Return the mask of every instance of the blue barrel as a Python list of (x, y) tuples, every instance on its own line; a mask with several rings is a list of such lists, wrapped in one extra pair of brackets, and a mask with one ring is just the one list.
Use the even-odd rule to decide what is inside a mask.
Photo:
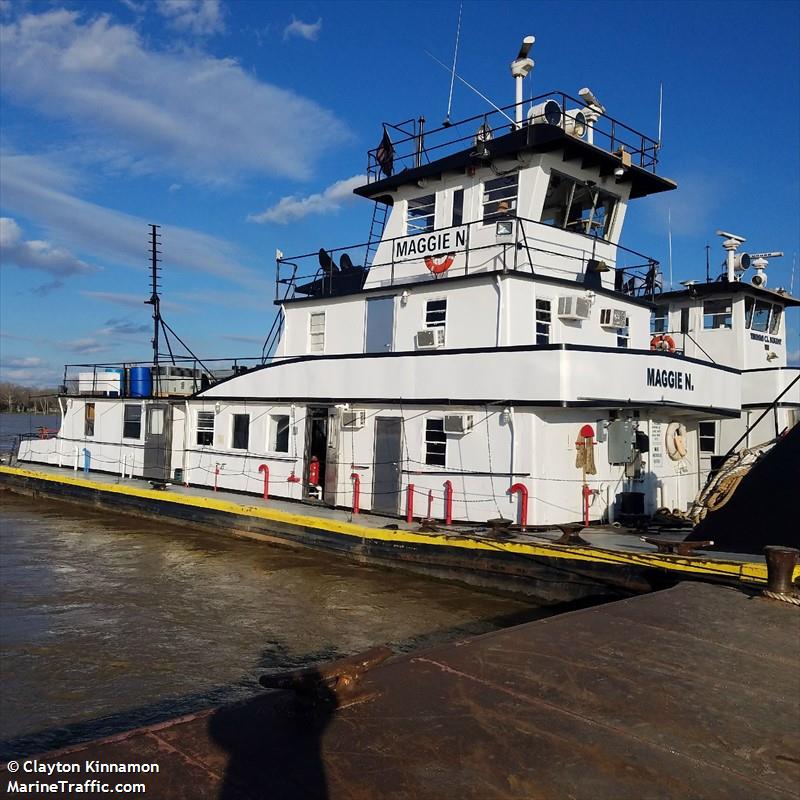
[(113, 397), (117, 396), (122, 397), (125, 393), (125, 370), (122, 368), (106, 368), (105, 373), (112, 373), (118, 376), (119, 382), (119, 387), (116, 392), (113, 388), (109, 388), (108, 395)]
[(130, 378), (130, 396), (144, 398), (151, 397), (152, 393), (152, 373), (150, 367), (132, 367), (129, 372)]

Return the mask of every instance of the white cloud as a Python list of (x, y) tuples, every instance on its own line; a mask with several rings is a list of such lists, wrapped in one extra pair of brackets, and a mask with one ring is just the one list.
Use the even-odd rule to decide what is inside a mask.
[[(46, 178), (52, 172), (57, 178), (61, 177), (58, 171), (50, 168), (44, 159), (8, 155), (3, 160), (3, 168), (0, 172), (0, 194), (6, 207), (18, 213), (35, 219), (58, 239), (82, 251), (92, 252), (97, 259), (139, 267), (144, 265), (147, 238), (149, 234), (148, 220), (113, 210), (84, 200), (47, 183)], [(209, 235), (176, 226), (162, 225), (162, 258), (167, 269), (178, 268), (195, 273), (199, 271), (231, 281), (267, 296), (272, 287), (261, 275), (238, 264), (236, 247), (229, 243)]]
[(182, 188), (181, 184), (177, 183), (172, 183), (168, 188), (169, 193), (174, 193), (178, 191)]
[(285, 28), (283, 32), (283, 39), (286, 40), (293, 36), (305, 39), (309, 41), (317, 41), (322, 27), (322, 20), (321, 16), (315, 23), (306, 23), (298, 19), (292, 14), (292, 21)]
[(158, 0), (156, 7), (159, 13), (169, 20), (169, 25), (176, 30), (183, 31), (200, 36), (223, 32), (225, 28), (222, 17), (222, 11), (219, 0)]
[(283, 197), (278, 203), (262, 212), (248, 216), (248, 220), (260, 223), (270, 222), (280, 224), (287, 224), (312, 214), (327, 214), (337, 211), (345, 204), (354, 199), (353, 190), (366, 183), (366, 176), (358, 175), (350, 178), (338, 181), (328, 187), (321, 192), (302, 197), (293, 196)]
[(7, 368), (29, 368), (42, 366), (44, 363), (42, 359), (38, 357), (5, 357), (0, 360), (0, 366)]
[[(64, 249), (54, 247), (49, 242), (40, 240), (23, 240), (22, 231), (14, 219), (7, 217), (0, 217), (0, 263), (16, 266), (22, 269), (32, 269), (46, 272), (63, 277), (92, 272), (97, 269), (82, 261)], [(46, 284), (50, 289), (59, 287), (52, 284)]]
[(101, 352), (110, 348), (107, 341), (101, 341), (94, 338), (88, 337), (64, 342), (64, 349), (73, 352), (81, 354), (91, 354)]
[(64, 119), (76, 130), (85, 153), (106, 152), (112, 143), (137, 170), (182, 175), (197, 181), (229, 181), (241, 175), (278, 175), (302, 180), (312, 175), (314, 162), (328, 149), (350, 138), (345, 125), (315, 102), (258, 79), (232, 59), (213, 57), (191, 48), (178, 52), (158, 52), (147, 47), (133, 27), (114, 23), (104, 14), (84, 23), (77, 12), (60, 10), (28, 15), (0, 28), (0, 70), (3, 90), (18, 102), (32, 104), (45, 116)]

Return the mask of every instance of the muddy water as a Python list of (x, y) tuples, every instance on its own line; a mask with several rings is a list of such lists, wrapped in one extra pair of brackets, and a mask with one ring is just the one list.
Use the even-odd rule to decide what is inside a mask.
[(262, 672), (313, 664), (386, 643), (401, 651), (431, 645), (530, 619), (543, 614), (528, 603), (415, 576), (351, 564), (345, 560), (112, 515), (84, 511), (70, 505), (44, 502), (0, 492), (0, 760), (36, 752), (167, 718), (258, 692), (257, 678)]

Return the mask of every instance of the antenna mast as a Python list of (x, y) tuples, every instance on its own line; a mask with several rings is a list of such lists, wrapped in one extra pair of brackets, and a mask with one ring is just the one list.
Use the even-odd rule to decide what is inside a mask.
[(460, 4), (453, 61), (451, 73), (451, 79), (446, 117), (442, 125), (444, 127), (450, 127), (450, 116), (453, 93), (454, 83), (456, 75), (456, 63), (458, 51), (463, 7), (463, 0)]
[(160, 282), (161, 260), (158, 256), (162, 253), (159, 249), (161, 236), (159, 232), (160, 226), (156, 224), (150, 224), (151, 272), (151, 296), (147, 303), (153, 305), (153, 312), (152, 316), (154, 325), (152, 342), (154, 367), (158, 367), (159, 361), (159, 330), (161, 325), (160, 302), (159, 290), (161, 287)]

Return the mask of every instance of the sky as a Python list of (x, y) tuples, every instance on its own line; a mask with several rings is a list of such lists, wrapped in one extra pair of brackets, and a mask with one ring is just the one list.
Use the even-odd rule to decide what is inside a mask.
[[(88, 2), (0, 0), (0, 379), (38, 387), (58, 384), (64, 364), (144, 360), (150, 356), (148, 223), (161, 224), (163, 315), (170, 326), (200, 357), (257, 357), (274, 316), (274, 255), (279, 247), (287, 256), (366, 241), (373, 204), (351, 194), (365, 173), (367, 152), (381, 141), (381, 123), (422, 116), (438, 127), (447, 111), (450, 76), (432, 57), (451, 63), (460, 2), (267, 2), (256, 0), (116, 0)], [(514, 102), (514, 85), (508, 69), (524, 35), (535, 34), (533, 74), (526, 81), (525, 95), (590, 86), (612, 116), (655, 138), (658, 128), (659, 84), (663, 83), (663, 142), (659, 173), (678, 182), (677, 191), (635, 201), (629, 209), (621, 244), (660, 259), (669, 280), (668, 218), (671, 222), (673, 281), (705, 277), (705, 246), (710, 243), (713, 273), (723, 260), (717, 228), (743, 235), (751, 252), (781, 250), (786, 256), (769, 264), (769, 286), (791, 286), (793, 258), (800, 250), (800, 2), (774, 2), (500, 2), (464, 2), (457, 72), (499, 106)], [(485, 102), (458, 80), (454, 87), (451, 117), (458, 120), (490, 109)], [(788, 341), (791, 361), (800, 362), (799, 314), (792, 313)], [(795, 265), (794, 291), (800, 295), (800, 266)]]

